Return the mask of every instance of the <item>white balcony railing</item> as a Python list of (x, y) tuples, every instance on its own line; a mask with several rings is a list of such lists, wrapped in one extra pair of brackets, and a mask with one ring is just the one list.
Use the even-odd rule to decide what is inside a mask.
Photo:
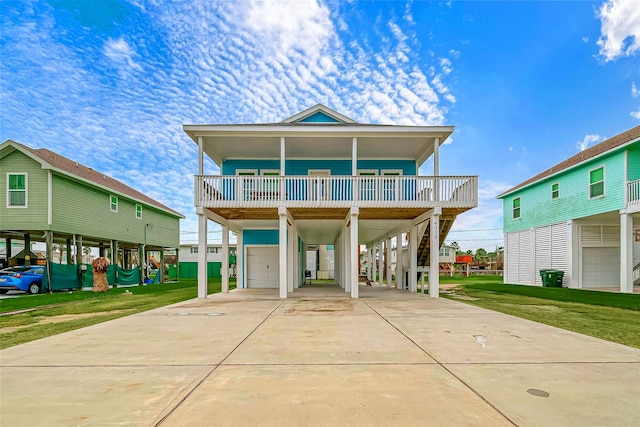
[(442, 176), (436, 177), (416, 176), (216, 176), (195, 176), (195, 205), (201, 207), (234, 208), (256, 208), (284, 206), (289, 207), (432, 207), (476, 207), (478, 200), (478, 176)]
[(634, 180), (636, 181), (631, 181), (627, 183), (627, 206), (640, 205), (640, 180)]

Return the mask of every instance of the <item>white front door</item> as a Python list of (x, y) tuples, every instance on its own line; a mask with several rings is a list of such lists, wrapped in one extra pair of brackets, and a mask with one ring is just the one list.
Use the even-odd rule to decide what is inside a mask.
[(266, 246), (264, 247), (246, 247), (246, 253), (247, 257), (246, 261), (247, 283), (248, 288), (279, 288), (279, 257), (278, 246)]
[[(330, 195), (329, 180), (322, 178), (317, 178), (310, 180), (309, 196), (309, 200), (318, 201), (326, 201), (330, 200)], [(308, 172), (309, 176), (316, 176), (320, 177), (325, 176), (331, 176), (331, 170), (309, 170)]]

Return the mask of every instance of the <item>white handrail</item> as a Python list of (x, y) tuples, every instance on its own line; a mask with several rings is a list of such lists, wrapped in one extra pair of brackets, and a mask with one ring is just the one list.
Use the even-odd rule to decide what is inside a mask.
[(279, 176), (230, 176), (210, 175), (208, 176), (195, 176), (195, 205), (205, 207), (275, 207), (279, 206), (296, 207), (349, 207), (353, 206), (366, 207), (477, 207), (478, 176)]
[(633, 205), (640, 204), (640, 180), (634, 180), (636, 181), (631, 181), (627, 183), (627, 205)]

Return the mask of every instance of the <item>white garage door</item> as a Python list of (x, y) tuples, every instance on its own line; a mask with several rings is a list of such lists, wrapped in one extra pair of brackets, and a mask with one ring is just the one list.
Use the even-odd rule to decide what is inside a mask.
[(279, 255), (278, 246), (272, 246), (268, 247), (247, 247), (246, 257), (247, 287), (250, 288), (279, 288)]
[(586, 247), (582, 249), (582, 288), (607, 287), (619, 287), (620, 281), (620, 248), (615, 248)]

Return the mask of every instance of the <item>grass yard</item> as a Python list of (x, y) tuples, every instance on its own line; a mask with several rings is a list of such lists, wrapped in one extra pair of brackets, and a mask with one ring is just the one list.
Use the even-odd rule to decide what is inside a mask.
[(529, 286), (503, 284), (501, 276), (473, 276), (471, 277), (441, 277), (441, 284), (459, 284), (449, 292), (441, 293), (444, 297), (465, 303), (527, 319), (602, 339), (634, 347), (640, 348), (640, 294), (625, 294), (561, 288), (548, 288)]
[[(197, 297), (197, 279), (184, 279), (177, 283), (111, 289), (108, 293), (97, 293), (81, 291), (52, 293), (30, 296), (26, 295), (15, 298), (0, 299), (0, 349), (9, 347), (53, 335), (136, 313), (153, 309)], [(221, 292), (221, 279), (209, 279), (208, 294)], [(230, 279), (230, 289), (235, 288), (235, 279)], [(5, 314), (22, 310), (26, 311), (18, 314)]]

